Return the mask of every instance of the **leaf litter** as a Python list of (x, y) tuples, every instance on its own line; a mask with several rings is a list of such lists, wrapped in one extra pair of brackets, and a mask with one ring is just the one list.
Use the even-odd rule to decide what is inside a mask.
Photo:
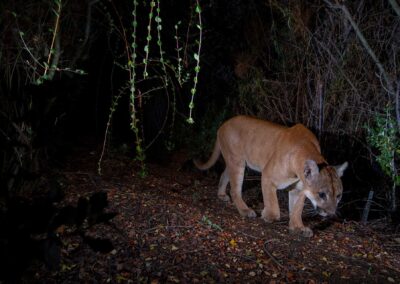
[[(75, 204), (79, 198), (98, 190), (106, 190), (109, 203), (108, 210), (119, 213), (107, 223), (93, 226), (89, 233), (98, 238), (110, 240), (114, 249), (107, 253), (95, 252), (78, 238), (68, 234), (68, 230), (59, 227), (58, 233), (63, 243), (61, 268), (56, 271), (49, 271), (39, 264), (31, 270), (33, 282), (72, 282), (151, 283), (300, 283), (360, 282), (400, 283), (400, 235), (376, 230), (353, 221), (335, 221), (326, 226), (320, 226), (324, 221), (316, 217), (306, 218), (305, 222), (314, 228), (314, 237), (307, 239), (290, 233), (288, 229), (288, 215), (284, 209), (286, 204), (280, 204), (283, 215), (282, 222), (267, 224), (259, 218), (250, 219), (242, 218), (232, 204), (220, 201), (217, 197), (217, 179), (193, 169), (180, 169), (187, 156), (181, 153), (176, 154), (167, 166), (147, 164), (149, 174), (144, 179), (135, 174), (140, 168), (131, 158), (114, 157), (104, 161), (103, 168), (104, 173), (100, 178), (96, 173), (96, 161), (94, 155), (73, 154), (66, 169), (62, 173), (67, 182), (65, 204)], [(261, 193), (259, 187), (243, 191), (244, 198), (260, 214)]]

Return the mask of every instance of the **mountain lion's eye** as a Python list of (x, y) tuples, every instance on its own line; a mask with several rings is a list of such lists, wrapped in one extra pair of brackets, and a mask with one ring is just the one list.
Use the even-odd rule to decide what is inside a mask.
[(342, 195), (343, 194), (338, 194), (336, 198), (339, 199), (341, 199)]
[(323, 192), (319, 192), (318, 194), (321, 199), (326, 200), (326, 194)]

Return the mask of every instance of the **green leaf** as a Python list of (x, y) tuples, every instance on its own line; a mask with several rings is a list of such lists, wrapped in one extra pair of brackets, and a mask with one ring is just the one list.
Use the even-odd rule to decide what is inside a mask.
[(43, 79), (41, 77), (37, 79), (36, 78), (35, 84), (37, 85), (41, 85), (43, 83)]
[(195, 54), (193, 55), (195, 60), (198, 61), (199, 61), (199, 55), (197, 53), (193, 53)]
[(196, 12), (196, 13), (200, 14), (201, 13), (201, 9), (199, 5), (197, 5), (195, 10)]
[(192, 117), (189, 117), (186, 121), (188, 122), (186, 123), (193, 124), (194, 124), (194, 121)]
[(81, 75), (86, 75), (87, 74), (84, 70), (78, 69), (76, 69), (76, 72)]

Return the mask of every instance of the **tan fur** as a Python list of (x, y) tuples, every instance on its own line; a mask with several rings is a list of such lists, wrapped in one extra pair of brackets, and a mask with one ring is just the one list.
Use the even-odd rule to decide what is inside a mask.
[[(303, 225), (301, 216), (306, 198), (310, 199), (315, 208), (319, 210), (320, 216), (334, 215), (342, 193), (342, 184), (340, 178), (347, 166), (347, 162), (337, 167), (327, 166), (326, 161), (322, 155), (318, 141), (313, 133), (304, 126), (299, 124), (289, 128), (269, 122), (246, 116), (237, 116), (227, 121), (219, 128), (213, 153), (209, 161), (203, 164), (195, 161), (196, 166), (203, 170), (210, 168), (217, 160), (221, 152), (226, 164), (226, 168), (222, 174), (219, 182), (218, 197), (225, 201), (229, 201), (229, 197), (226, 193), (227, 184), (230, 183), (230, 195), (240, 214), (249, 217), (256, 217), (256, 213), (243, 202), (241, 191), (245, 166), (262, 173), (262, 188), (264, 208), (260, 216), (269, 223), (280, 219), (280, 212), (276, 190), (285, 188), (292, 184), (296, 184), (295, 188), (289, 193), (289, 209), (290, 215), (289, 228), (293, 231), (300, 231), (305, 236), (312, 236), (312, 230)], [(323, 165), (320, 171), (318, 165)]]

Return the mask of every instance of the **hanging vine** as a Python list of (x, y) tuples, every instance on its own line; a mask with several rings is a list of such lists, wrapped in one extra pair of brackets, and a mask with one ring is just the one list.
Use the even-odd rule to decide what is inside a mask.
[[(172, 109), (170, 133), (172, 133), (173, 126), (175, 122), (176, 102), (176, 88), (182, 88), (184, 84), (191, 77), (190, 73), (192, 73), (193, 79), (193, 84), (190, 90), (189, 115), (186, 121), (190, 124), (194, 123), (193, 117), (194, 102), (200, 69), (200, 56), (202, 36), (201, 10), (199, 1), (196, 1), (194, 10), (198, 19), (197, 27), (199, 35), (199, 39), (195, 41), (195, 52), (193, 52), (193, 57), (194, 67), (184, 67), (180, 53), (182, 49), (178, 32), (178, 27), (181, 22), (175, 25), (175, 36), (176, 50), (178, 54), (178, 58), (175, 66), (173, 60), (169, 60), (163, 48), (163, 43), (161, 5), (161, 0), (152, 0), (147, 4), (143, 2), (143, 7), (140, 6), (138, 0), (133, 1), (131, 36), (129, 39), (126, 35), (126, 28), (119, 17), (120, 26), (119, 30), (125, 44), (125, 51), (127, 60), (127, 64), (122, 64), (116, 63), (116, 65), (127, 71), (129, 75), (128, 87), (124, 88), (129, 90), (130, 128), (134, 134), (136, 159), (141, 165), (140, 176), (146, 176), (146, 170), (145, 162), (146, 156), (145, 151), (159, 136), (167, 121), (168, 113), (170, 110), (170, 103)], [(157, 95), (160, 90), (164, 90), (168, 103), (167, 115), (158, 134), (145, 146), (143, 135), (143, 119), (139, 119), (139, 113), (144, 101), (152, 94)], [(144, 49), (139, 48), (140, 43), (138, 36), (140, 26), (138, 21), (147, 21), (147, 25), (143, 25), (146, 30), (146, 37), (143, 43)], [(108, 135), (109, 124), (111, 121), (119, 100), (115, 99), (110, 109), (110, 114), (107, 126), (106, 135)], [(138, 7), (146, 9), (146, 5), (149, 10), (147, 19), (138, 17)], [(186, 36), (185, 51), (189, 42), (189, 33)], [(167, 148), (172, 149), (173, 143), (166, 141)], [(150, 89), (144, 82), (152, 81)], [(142, 72), (142, 78), (138, 79), (137, 76), (138, 72)], [(157, 40), (154, 44), (153, 35), (156, 33)], [(173, 77), (177, 80), (179, 86), (175, 86)], [(119, 13), (113, 3), (111, 4), (117, 14)], [(101, 171), (101, 163), (102, 156), (99, 163), (99, 174)], [(103, 147), (103, 154), (106, 144), (104, 141)], [(156, 45), (158, 50), (152, 46)], [(143, 49), (142, 53), (138, 52)], [(172, 99), (168, 98), (172, 95)], [(192, 24), (191, 20), (189, 26)]]

